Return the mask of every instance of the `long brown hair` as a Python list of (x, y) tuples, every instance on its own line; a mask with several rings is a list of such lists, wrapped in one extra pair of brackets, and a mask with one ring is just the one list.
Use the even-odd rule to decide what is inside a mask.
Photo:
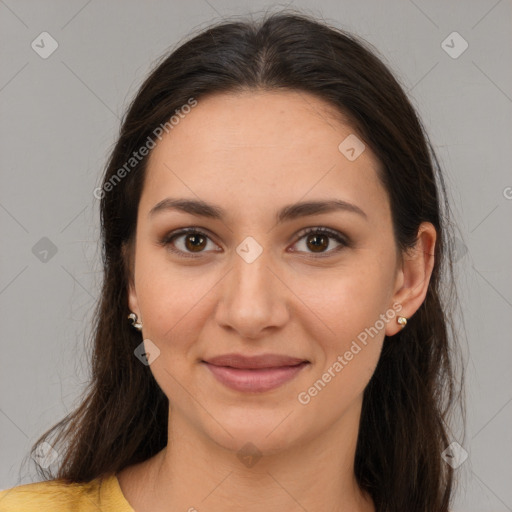
[[(96, 307), (92, 337), (92, 377), (78, 407), (40, 437), (31, 449), (31, 456), (54, 432), (58, 434), (52, 445), (61, 455), (57, 475), (38, 466), (38, 473), (45, 479), (59, 478), (70, 482), (84, 482), (148, 459), (167, 445), (168, 400), (149, 369), (133, 355), (142, 338), (129, 324), (127, 294), (137, 215), (148, 155), (129, 168), (125, 167), (134, 153), (191, 98), (200, 102), (207, 94), (254, 90), (291, 90), (311, 93), (333, 105), (380, 160), (382, 169), (379, 175), (390, 200), (396, 245), (403, 251), (415, 244), (420, 222), (431, 222), (436, 228), (435, 264), (425, 300), (404, 329), (391, 339), (386, 338), (376, 370), (365, 390), (354, 467), (359, 486), (370, 494), (379, 512), (447, 512), (453, 492), (454, 470), (440, 456), (453, 439), (449, 420), (457, 404), (465, 421), (463, 364), (457, 379), (456, 365), (459, 346), (452, 318), (457, 299), (454, 276), (450, 209), (440, 165), (423, 126), (404, 91), (372, 46), (352, 34), (289, 8), (256, 20), (228, 20), (202, 30), (161, 60), (142, 85), (122, 121), (119, 137), (110, 157), (103, 178), (100, 207), (104, 277), (101, 296)], [(114, 177), (124, 165), (122, 180)]]

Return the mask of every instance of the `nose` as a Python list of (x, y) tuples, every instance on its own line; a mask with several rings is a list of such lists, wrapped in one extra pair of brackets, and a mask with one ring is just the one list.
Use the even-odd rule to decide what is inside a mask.
[(236, 332), (238, 336), (244, 339), (258, 339), (284, 326), (289, 321), (289, 300), (292, 293), (285, 283), (283, 277), (277, 269), (278, 265), (272, 264), (270, 251), (265, 250), (253, 261), (244, 258), (237, 253), (234, 255), (232, 268), (225, 277), (219, 292), (219, 302), (217, 306), (215, 315), (217, 323), (222, 327)]

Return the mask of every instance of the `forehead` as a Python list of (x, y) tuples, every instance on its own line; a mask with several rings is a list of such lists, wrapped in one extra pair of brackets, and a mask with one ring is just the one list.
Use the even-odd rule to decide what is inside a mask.
[(297, 91), (246, 91), (237, 93), (215, 94), (199, 99), (197, 105), (179, 119), (175, 118), (178, 122), (171, 130), (153, 154), (159, 153), (164, 149), (171, 149), (175, 155), (189, 151), (191, 145), (202, 151), (196, 153), (197, 158), (206, 152), (230, 151), (233, 155), (238, 149), (241, 154), (258, 154), (263, 157), (267, 152), (275, 156), (277, 148), (282, 156), (289, 158), (295, 153), (311, 152), (316, 148), (316, 152), (337, 150), (339, 135), (349, 134), (353, 131), (341, 114), (328, 103), (308, 93)]
[(378, 162), (367, 146), (355, 160), (351, 161), (340, 151), (339, 146), (348, 137), (355, 137), (354, 130), (332, 106), (313, 95), (303, 92), (289, 91), (269, 92), (265, 91), (214, 95), (198, 100), (197, 105), (179, 117), (179, 122), (159, 141), (151, 153), (140, 207), (148, 211), (154, 204), (167, 196), (194, 197), (217, 203), (227, 203), (244, 210), (267, 208), (273, 203), (286, 204), (303, 199), (317, 199), (335, 196), (375, 209), (375, 203), (383, 203), (379, 215), (385, 213), (387, 197), (377, 177)]

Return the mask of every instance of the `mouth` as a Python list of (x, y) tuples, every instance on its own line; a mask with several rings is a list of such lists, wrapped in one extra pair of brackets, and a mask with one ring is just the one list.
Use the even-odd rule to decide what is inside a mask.
[(248, 392), (265, 392), (276, 388), (291, 380), (303, 369), (312, 363), (307, 360), (272, 354), (268, 354), (257, 356), (243, 356), (239, 354), (229, 354), (201, 361), (218, 381), (224, 385), (237, 391)]

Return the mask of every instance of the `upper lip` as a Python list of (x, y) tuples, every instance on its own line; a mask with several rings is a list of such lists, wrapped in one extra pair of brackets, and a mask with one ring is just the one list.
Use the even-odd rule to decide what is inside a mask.
[(249, 369), (270, 368), (296, 365), (308, 361), (304, 359), (282, 355), (274, 354), (266, 354), (251, 356), (245, 356), (241, 354), (231, 353), (210, 358), (203, 361), (207, 363), (218, 366), (226, 366), (243, 369)]

